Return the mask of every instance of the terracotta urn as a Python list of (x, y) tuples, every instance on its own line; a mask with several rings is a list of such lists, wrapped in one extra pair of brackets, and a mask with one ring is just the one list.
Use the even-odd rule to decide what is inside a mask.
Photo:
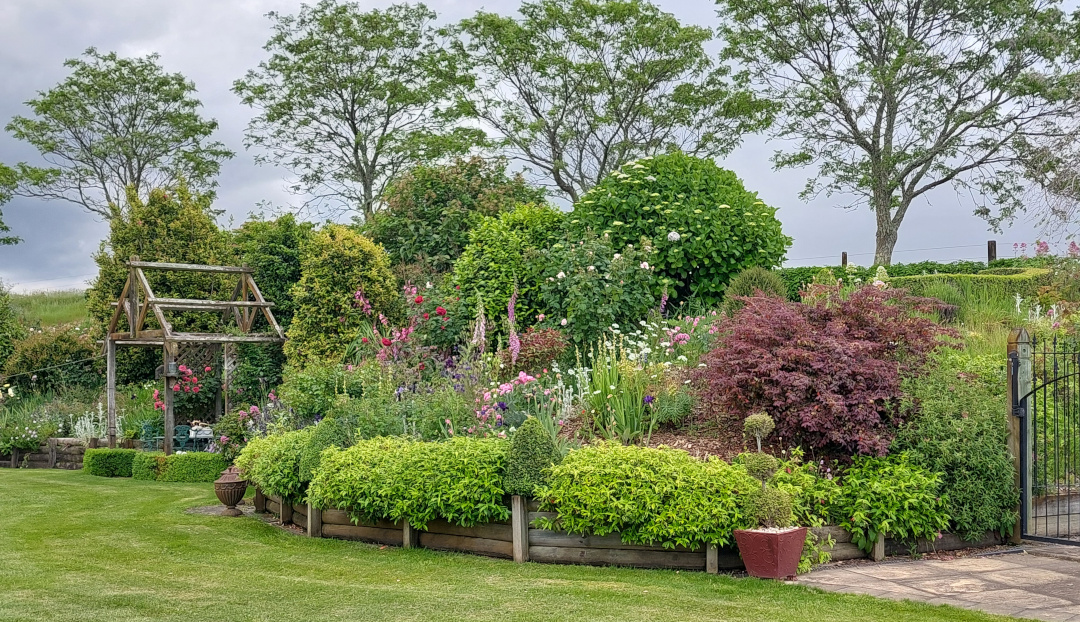
[(246, 481), (241, 478), (239, 469), (235, 465), (227, 468), (214, 483), (215, 492), (218, 498), (226, 507), (222, 512), (222, 516), (241, 516), (242, 512), (235, 507), (242, 501), (248, 485)]
[(734, 534), (739, 552), (748, 574), (753, 577), (775, 579), (785, 579), (796, 575), (807, 533), (807, 527), (794, 527), (789, 529), (775, 530), (735, 530)]

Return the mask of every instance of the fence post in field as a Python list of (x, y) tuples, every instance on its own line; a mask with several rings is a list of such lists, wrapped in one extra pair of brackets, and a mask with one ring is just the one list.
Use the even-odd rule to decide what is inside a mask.
[(841, 257), (841, 267), (846, 268), (848, 265), (848, 255), (846, 251), (843, 251)]
[(307, 537), (322, 538), (322, 511), (312, 506), (309, 501), (307, 508)]
[(511, 518), (513, 551), (513, 555), (514, 561), (520, 563), (529, 561), (528, 524), (528, 509), (526, 500), (523, 496), (517, 495), (512, 495), (512, 514)]
[(987, 244), (987, 261), (988, 265), (997, 259), (997, 253), (996, 240), (989, 240)]
[(405, 518), (402, 522), (402, 542), (403, 548), (419, 548), (419, 538), (420, 532), (412, 526), (408, 520)]

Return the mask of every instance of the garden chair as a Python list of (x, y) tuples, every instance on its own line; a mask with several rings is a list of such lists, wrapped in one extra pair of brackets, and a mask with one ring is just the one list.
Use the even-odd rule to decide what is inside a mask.
[(140, 437), (142, 445), (144, 451), (152, 451), (157, 449), (156, 445), (158, 438), (155, 433), (155, 426), (149, 422), (145, 422), (142, 426)]
[(177, 425), (174, 429), (174, 451), (186, 451), (190, 440), (190, 426), (184, 425)]

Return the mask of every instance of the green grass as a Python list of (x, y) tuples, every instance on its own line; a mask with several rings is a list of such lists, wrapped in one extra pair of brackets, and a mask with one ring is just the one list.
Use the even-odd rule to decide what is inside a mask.
[(0, 469), (0, 620), (112, 620), (322, 620), (498, 620), (799, 621), (1004, 620), (998, 617), (950, 608), (823, 592), (801, 586), (692, 573), (514, 563), (466, 555), (402, 549), (294, 536), (255, 519), (186, 514), (185, 508), (217, 502), (209, 484), (174, 484), (93, 477), (79, 472)]
[(60, 291), (45, 291), (26, 294), (12, 294), (11, 299), (16, 313), (27, 326), (49, 326), (73, 322), (81, 322), (87, 318), (85, 294), (82, 290), (64, 290)]

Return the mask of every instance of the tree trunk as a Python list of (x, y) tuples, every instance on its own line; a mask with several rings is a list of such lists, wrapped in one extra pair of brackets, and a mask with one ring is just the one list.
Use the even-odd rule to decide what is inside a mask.
[(900, 219), (893, 218), (893, 203), (891, 193), (880, 190), (875, 192), (872, 198), (877, 227), (876, 234), (876, 243), (874, 265), (890, 266), (893, 252), (897, 241)]

